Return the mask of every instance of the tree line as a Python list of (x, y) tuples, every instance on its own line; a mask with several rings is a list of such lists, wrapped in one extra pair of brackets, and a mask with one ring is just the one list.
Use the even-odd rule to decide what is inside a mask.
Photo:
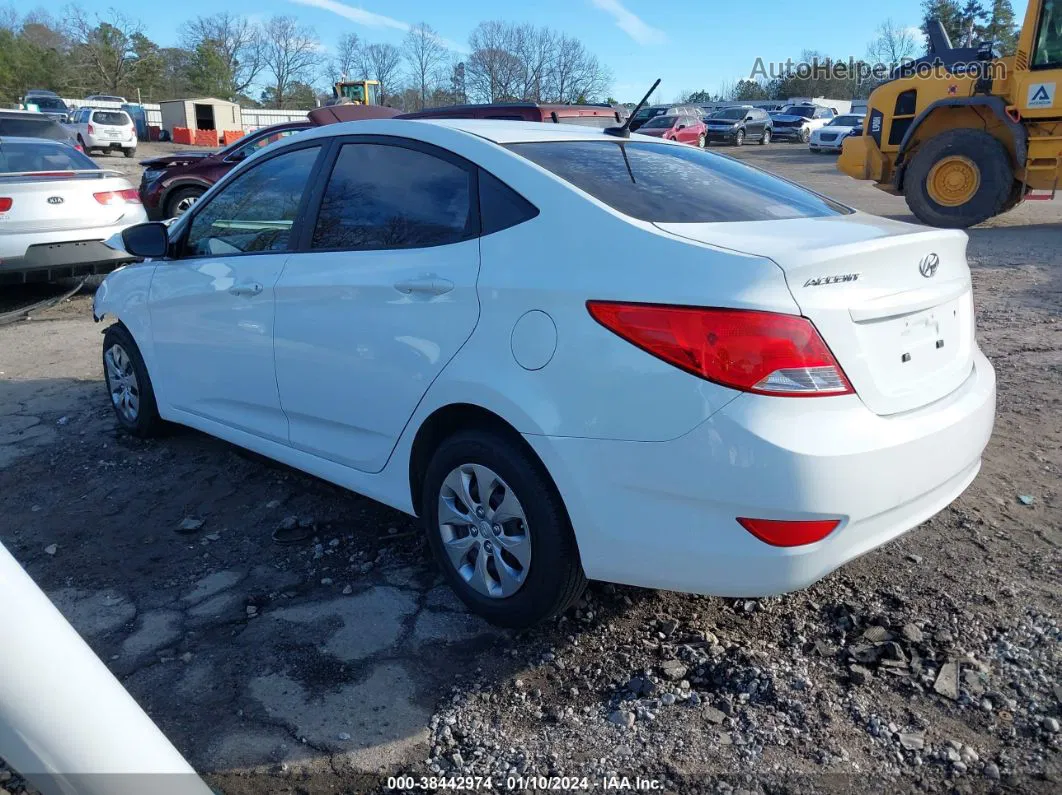
[[(1019, 30), (1010, 0), (922, 0), (923, 17), (919, 28), (906, 27), (889, 18), (879, 25), (863, 56), (859, 60), (834, 58), (817, 50), (804, 50), (790, 68), (776, 70), (776, 74), (765, 76), (754, 74), (747, 78), (725, 83), (718, 92), (701, 91), (683, 91), (676, 101), (694, 103), (729, 101), (784, 100), (790, 97), (825, 97), (844, 100), (866, 99), (889, 75), (869, 76), (859, 68), (879, 64), (891, 67), (925, 54), (928, 46), (928, 30), (932, 20), (939, 18), (954, 46), (971, 46), (984, 41), (993, 41), (1003, 56), (1014, 54)], [(816, 64), (820, 69), (800, 71), (797, 64)]]
[(341, 79), (378, 79), (384, 103), (407, 111), (450, 103), (511, 101), (592, 102), (605, 98), (612, 78), (609, 70), (577, 39), (543, 26), (496, 21), (481, 22), (469, 35), (467, 51), (455, 52), (427, 22), (411, 26), (400, 45), (366, 41), (351, 31), (340, 37), (334, 50), (326, 50), (314, 29), (300, 23), (296, 17), (279, 15), (260, 21), (226, 11), (192, 18), (181, 26), (175, 46), (161, 46), (144, 34), (142, 22), (115, 10), (97, 16), (72, 5), (65, 8), (61, 19), (40, 8), (23, 14), (11, 6), (0, 10), (0, 102), (16, 102), (28, 89), (45, 88), (66, 96), (84, 96), (95, 93), (118, 94), (134, 101), (151, 102), (195, 96), (213, 96), (250, 106), (307, 109), (331, 93), (331, 84)]

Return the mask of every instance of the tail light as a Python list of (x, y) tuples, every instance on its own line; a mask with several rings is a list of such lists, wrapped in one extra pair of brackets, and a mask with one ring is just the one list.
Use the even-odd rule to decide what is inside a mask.
[(93, 125), (90, 121), (87, 126), (87, 132), (89, 135), (93, 135), (95, 131)]
[(802, 397), (850, 394), (854, 391), (842, 369), (810, 320), (805, 317), (758, 311), (590, 301), (587, 305), (591, 316), (609, 330), (656, 357), (702, 378), (735, 389), (764, 395)]
[(0, 197), (0, 213), (9, 211), (13, 205), (13, 199), (9, 197)]
[(102, 205), (141, 204), (138, 192), (135, 188), (130, 188), (117, 191), (112, 191), (98, 192), (93, 194), (96, 201)]
[(76, 143), (74, 147), (76, 150), (80, 152), (84, 152), (84, 149), (80, 143)]
[(820, 541), (832, 532), (840, 523), (840, 519), (800, 521), (770, 520), (745, 518), (737, 518), (738, 523), (751, 534), (763, 542), (773, 546), (782, 547), (800, 546)]

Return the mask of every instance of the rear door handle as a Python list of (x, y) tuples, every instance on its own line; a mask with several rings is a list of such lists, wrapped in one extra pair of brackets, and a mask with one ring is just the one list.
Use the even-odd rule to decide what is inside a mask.
[(404, 294), (414, 294), (432, 296), (442, 295), (451, 291), (454, 287), (453, 282), (433, 275), (429, 275), (421, 278), (397, 282), (394, 286), (396, 290)]
[(253, 297), (261, 293), (264, 289), (262, 284), (258, 283), (243, 283), (230, 287), (228, 290), (229, 293), (235, 296)]

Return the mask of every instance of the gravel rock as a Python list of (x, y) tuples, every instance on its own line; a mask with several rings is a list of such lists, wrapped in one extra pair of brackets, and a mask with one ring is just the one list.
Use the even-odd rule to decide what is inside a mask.
[(194, 533), (201, 529), (204, 525), (204, 520), (199, 518), (189, 516), (183, 519), (176, 530), (182, 534), (189, 534)]
[(678, 660), (668, 660), (661, 665), (661, 672), (664, 677), (672, 681), (678, 681), (685, 677), (688, 670), (687, 666)]
[(1047, 717), (1042, 721), (1042, 725), (1045, 731), (1053, 734), (1058, 733), (1060, 729), (1060, 725), (1058, 720), (1052, 717)]
[(625, 728), (630, 728), (634, 726), (635, 722), (635, 714), (626, 710), (615, 710), (608, 717), (609, 722)]
[(995, 781), (1000, 781), (1000, 771), (998, 766), (992, 762), (988, 762), (985, 766), (983, 771), (986, 778)]
[(924, 749), (924, 735), (920, 732), (908, 732), (899, 734), (898, 740), (900, 744), (904, 749), (914, 751)]
[(52, 544), (45, 546), (43, 551), (50, 556), (54, 556), (57, 552), (58, 548), (58, 544)]
[(710, 723), (717, 724), (721, 724), (725, 720), (726, 716), (722, 711), (714, 707), (710, 706), (705, 709), (705, 717)]
[(941, 695), (954, 700), (958, 698), (958, 688), (959, 666), (958, 662), (953, 660), (946, 663), (942, 666), (933, 686), (935, 692)]

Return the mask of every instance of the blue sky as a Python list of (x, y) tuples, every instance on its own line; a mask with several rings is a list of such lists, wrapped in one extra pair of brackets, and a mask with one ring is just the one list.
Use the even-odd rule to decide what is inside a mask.
[[(684, 90), (706, 89), (715, 93), (724, 82), (748, 76), (757, 56), (773, 62), (797, 57), (805, 47), (840, 57), (862, 57), (878, 25), (887, 17), (902, 26), (917, 26), (920, 21), (919, 0), (892, 0), (886, 4), (852, 2), (814, 4), (792, 0), (761, 0), (748, 4), (714, 3), (703, 0), (541, 0), (523, 5), (482, 0), (236, 0), (223, 5), (214, 0), (186, 0), (145, 5), (117, 0), (79, 0), (85, 10), (102, 12), (113, 6), (132, 16), (139, 16), (148, 35), (162, 45), (174, 44), (181, 21), (225, 7), (232, 12), (264, 17), (277, 13), (297, 16), (304, 24), (314, 27), (327, 49), (345, 32), (354, 31), (364, 40), (400, 44), (408, 25), (424, 21), (434, 27), (443, 39), (463, 47), (471, 30), (479, 21), (498, 19), (547, 25), (581, 39), (613, 72), (612, 95), (622, 101), (636, 101), (657, 76), (663, 80), (655, 100), (672, 101)], [(1014, 6), (1020, 22), (1026, 3), (1016, 0)]]

